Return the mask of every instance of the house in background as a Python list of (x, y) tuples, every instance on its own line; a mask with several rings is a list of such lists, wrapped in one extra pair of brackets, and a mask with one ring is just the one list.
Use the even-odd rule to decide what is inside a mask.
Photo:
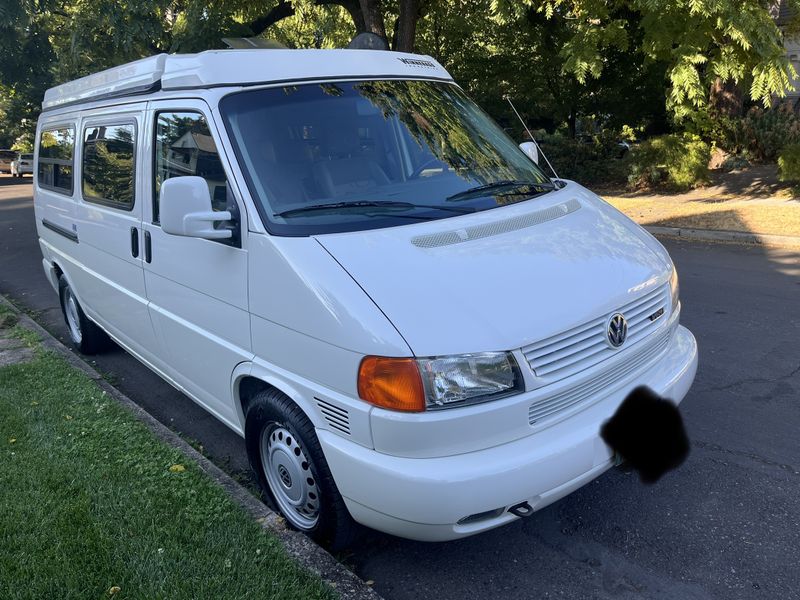
[(784, 33), (784, 47), (791, 63), (799, 76), (792, 82), (796, 91), (787, 91), (787, 98), (794, 100), (800, 99), (800, 32), (790, 34), (786, 32), (786, 28), (795, 17), (795, 12), (787, 0), (776, 0), (771, 6), (770, 13), (778, 26)]

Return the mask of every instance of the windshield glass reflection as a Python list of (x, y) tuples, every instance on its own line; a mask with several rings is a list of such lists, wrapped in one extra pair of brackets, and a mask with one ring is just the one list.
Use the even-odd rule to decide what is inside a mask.
[(220, 108), (250, 189), (271, 232), (286, 235), (299, 235), (378, 228), (490, 209), (545, 194), (553, 188), (546, 176), (488, 116), (455, 85), (437, 82), (392, 80), (298, 85), (236, 93), (223, 98)]

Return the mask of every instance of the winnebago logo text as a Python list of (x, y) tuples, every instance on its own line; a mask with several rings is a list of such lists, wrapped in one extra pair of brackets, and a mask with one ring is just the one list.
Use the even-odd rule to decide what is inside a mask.
[(420, 59), (400, 58), (398, 59), (405, 64), (412, 66), (427, 68), (436, 68), (436, 65), (430, 61)]

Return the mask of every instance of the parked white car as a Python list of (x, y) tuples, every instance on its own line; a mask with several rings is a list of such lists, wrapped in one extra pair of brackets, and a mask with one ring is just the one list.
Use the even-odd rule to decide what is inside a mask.
[(0, 172), (11, 173), (12, 171), (12, 164), (17, 156), (16, 151), (4, 149), (0, 151)]
[(577, 182), (550, 179), (464, 92), (432, 57), (366, 50), (228, 50), (152, 57), (47, 90), (37, 131), (35, 213), (45, 273), (60, 297), (72, 340), (83, 353), (98, 351), (107, 335), (242, 436), (261, 485), (291, 525), (319, 539), (342, 545), (356, 522), (403, 537), (433, 541), (464, 537), (514, 521), (557, 500), (603, 473), (616, 459), (598, 431), (632, 389), (644, 384), (678, 404), (689, 390), (697, 367), (697, 348), (692, 334), (679, 324), (678, 276), (666, 251), (653, 237)]
[(19, 154), (15, 160), (10, 165), (12, 175), (21, 179), (26, 174), (33, 174), (33, 154)]

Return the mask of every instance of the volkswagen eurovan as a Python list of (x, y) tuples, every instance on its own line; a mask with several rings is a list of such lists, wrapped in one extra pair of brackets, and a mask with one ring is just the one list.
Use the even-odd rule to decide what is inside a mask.
[(106, 335), (243, 437), (250, 460), (265, 492), (291, 526), (337, 545), (347, 538), (356, 522), (406, 538), (434, 541), (465, 537), (524, 517), (591, 481), (615, 462), (598, 431), (632, 389), (642, 384), (679, 403), (696, 375), (697, 353), (694, 337), (679, 322), (678, 276), (667, 252), (652, 236), (578, 183), (550, 178), (464, 92), (432, 57), (366, 50), (229, 50), (148, 58), (47, 90), (38, 126), (35, 155), (35, 214), (45, 273), (59, 295), (71, 339), (83, 353), (100, 352)]

